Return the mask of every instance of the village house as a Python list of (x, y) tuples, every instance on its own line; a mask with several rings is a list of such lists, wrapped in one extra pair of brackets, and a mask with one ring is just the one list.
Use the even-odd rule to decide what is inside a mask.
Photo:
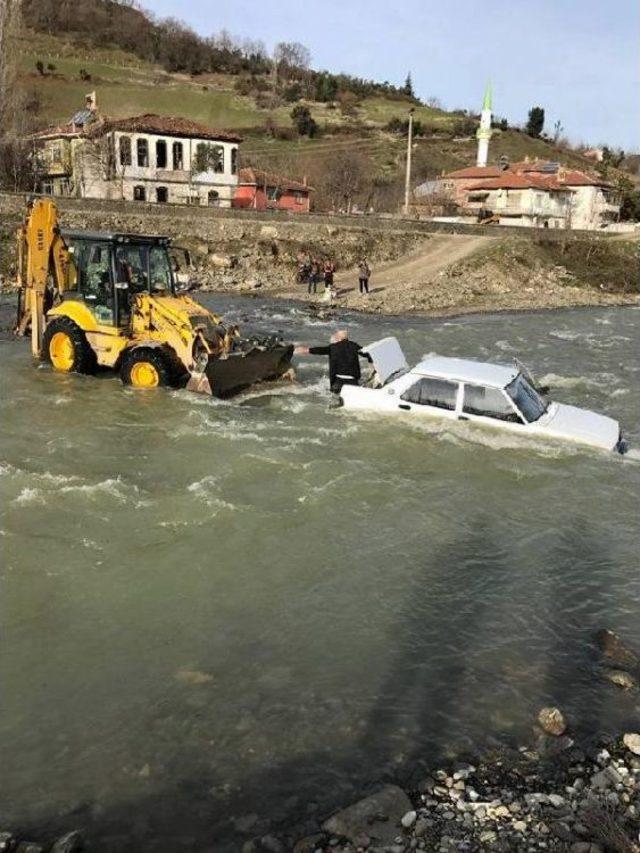
[(444, 174), (438, 179), (417, 187), (414, 194), (414, 211), (428, 210), (429, 196), (448, 200), (455, 208), (458, 216), (488, 219), (487, 213), (493, 214), (493, 220), (505, 225), (593, 230), (602, 228), (618, 221), (621, 200), (613, 185), (599, 175), (568, 168), (554, 162), (527, 159), (511, 165), (478, 167), (474, 166)]
[(416, 215), (431, 218), (456, 219), (473, 216), (473, 221), (494, 222), (505, 225), (552, 228), (599, 229), (616, 223), (619, 219), (621, 199), (612, 184), (597, 174), (568, 168), (556, 162), (529, 159), (510, 165), (503, 157), (499, 166), (488, 166), (488, 152), (492, 134), (492, 93), (489, 84), (485, 93), (480, 124), (477, 133), (478, 142), (476, 164), (444, 174), (438, 179), (425, 182), (414, 189), (412, 209)]
[(238, 177), (238, 186), (233, 199), (233, 208), (247, 208), (260, 210), (273, 209), (299, 213), (308, 213), (310, 209), (310, 194), (314, 189), (306, 184), (306, 179), (301, 182), (289, 179), (282, 176), (249, 167), (240, 169)]
[(51, 195), (124, 200), (143, 202), (205, 205), (230, 207), (238, 182), (238, 147), (242, 138), (233, 133), (216, 130), (187, 119), (147, 114), (121, 119), (104, 118), (97, 113), (94, 95), (88, 96), (86, 109), (77, 112), (69, 123), (42, 131), (34, 135), (43, 174), (40, 191)]

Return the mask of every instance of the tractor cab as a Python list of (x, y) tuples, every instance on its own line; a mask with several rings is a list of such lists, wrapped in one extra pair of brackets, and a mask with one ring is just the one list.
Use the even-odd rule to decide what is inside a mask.
[(98, 324), (120, 328), (128, 326), (131, 318), (131, 305), (133, 297), (143, 293), (156, 296), (175, 296), (175, 284), (172, 259), (169, 254), (170, 238), (110, 233), (62, 230), (61, 234), (72, 258), (69, 282), (70, 289), (65, 293), (65, 298), (83, 301), (93, 314)]

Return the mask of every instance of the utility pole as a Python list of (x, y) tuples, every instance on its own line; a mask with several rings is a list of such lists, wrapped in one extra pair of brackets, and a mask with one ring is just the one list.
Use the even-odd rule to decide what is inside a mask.
[(408, 136), (406, 164), (405, 185), (404, 213), (405, 217), (409, 215), (409, 210), (411, 183), (412, 140), (413, 132), (413, 118), (414, 108), (412, 107), (409, 111)]

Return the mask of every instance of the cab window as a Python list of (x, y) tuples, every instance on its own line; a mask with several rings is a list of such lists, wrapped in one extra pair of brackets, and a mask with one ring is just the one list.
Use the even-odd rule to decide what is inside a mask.
[(149, 262), (151, 289), (151, 293), (171, 293), (173, 280), (168, 253), (164, 247), (160, 246), (152, 246), (149, 252)]
[(416, 404), (425, 405), (452, 411), (455, 410), (458, 390), (458, 383), (432, 378), (422, 378), (401, 395), (402, 400)]
[(147, 291), (148, 276), (147, 269), (147, 252), (146, 247), (133, 245), (122, 245), (117, 247), (115, 256), (117, 281), (128, 285), (129, 293), (133, 294)]
[(516, 413), (510, 401), (499, 388), (494, 388), (465, 384), (463, 410), (467, 414), (486, 417), (517, 423), (522, 423), (520, 416)]
[(77, 246), (74, 253), (78, 274), (77, 286), (85, 301), (94, 313), (98, 322), (106, 324), (113, 324), (114, 318), (114, 297), (111, 270), (111, 255), (109, 243), (92, 243), (84, 242)]

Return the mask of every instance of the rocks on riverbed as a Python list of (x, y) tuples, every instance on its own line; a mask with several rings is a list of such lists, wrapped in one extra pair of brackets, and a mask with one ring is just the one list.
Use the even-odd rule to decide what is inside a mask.
[(60, 837), (52, 843), (42, 843), (21, 837), (19, 833), (14, 833), (6, 831), (0, 831), (0, 853), (80, 853), (84, 848), (83, 837), (77, 829)]
[[(531, 747), (499, 750), (474, 765), (456, 765), (436, 769), (409, 795), (391, 784), (333, 816), (322, 825), (323, 833), (304, 838), (295, 849), (297, 853), (407, 853), (416, 849), (437, 853), (531, 851), (595, 853), (617, 850), (640, 853), (636, 837), (640, 822), (640, 756), (640, 734), (629, 733), (596, 749), (580, 748), (567, 738), (564, 751), (547, 760)], [(552, 741), (565, 740), (562, 736), (552, 735)]]

